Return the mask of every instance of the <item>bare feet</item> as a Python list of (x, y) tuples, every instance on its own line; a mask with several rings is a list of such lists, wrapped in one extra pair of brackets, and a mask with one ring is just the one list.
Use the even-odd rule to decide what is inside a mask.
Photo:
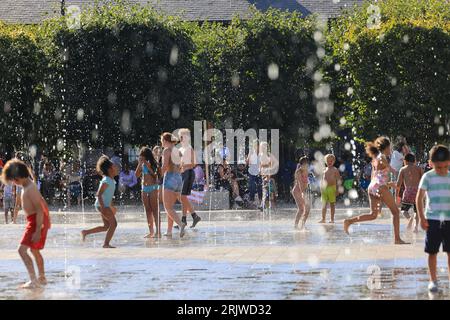
[(82, 230), (81, 233), (82, 241), (84, 242), (86, 238), (87, 234), (85, 230)]
[(327, 223), (334, 224), (336, 222), (333, 220), (331, 220)]
[(47, 280), (45, 276), (40, 276), (38, 279), (39, 284), (43, 286), (47, 285), (48, 281), (47, 283)]
[(150, 233), (145, 236), (143, 237), (146, 238), (154, 238), (155, 236), (155, 234), (154, 233)]
[(418, 233), (419, 232), (418, 227), (419, 226), (416, 226), (413, 231), (414, 233)]
[(344, 231), (348, 236), (349, 234), (349, 228), (351, 224), (349, 220), (345, 219), (344, 222), (343, 229), (344, 227)]
[(115, 248), (117, 247), (112, 246), (109, 244), (105, 245), (107, 244), (103, 245), (103, 248)]
[(319, 223), (323, 223), (327, 222), (323, 219), (319, 221), (317, 222)]
[(167, 232), (167, 233), (164, 234), (165, 237), (172, 237), (172, 233)]
[(397, 241), (396, 239), (394, 243), (397, 244), (401, 244), (399, 245), (404, 244), (411, 244), (408, 242), (406, 242), (401, 239), (398, 239)]
[(20, 288), (25, 289), (36, 289), (41, 287), (41, 286), (37, 280), (33, 281), (29, 281), (20, 286)]

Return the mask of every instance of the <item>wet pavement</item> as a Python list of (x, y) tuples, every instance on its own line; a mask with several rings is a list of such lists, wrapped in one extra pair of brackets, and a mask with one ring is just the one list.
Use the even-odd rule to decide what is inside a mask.
[(337, 213), (337, 224), (318, 224), (319, 212), (313, 212), (306, 233), (293, 230), (292, 221), (293, 210), (262, 214), (258, 212), (201, 212), (203, 219), (195, 230), (189, 229), (185, 238), (180, 239), (176, 231), (171, 239), (165, 238), (148, 240), (143, 238), (146, 232), (144, 216), (140, 213), (129, 213), (118, 215), (119, 226), (112, 242), (118, 249), (101, 249), (104, 234), (93, 235), (84, 243), (79, 239), (82, 228), (95, 226), (100, 220), (96, 213), (69, 213), (53, 214), (53, 223), (44, 252), (49, 283), (45, 289), (30, 291), (16, 288), (26, 280), (27, 274), (15, 250), (23, 230), (23, 225), (0, 225), (0, 299), (450, 299), (445, 255), (439, 255), (439, 274), (442, 290), (441, 294), (429, 296), (426, 288), (428, 283), (426, 256), (423, 252), (424, 234), (420, 232), (416, 234), (404, 229), (405, 219), (402, 220), (402, 236), (412, 244), (400, 246), (392, 245), (392, 228), (388, 215), (373, 222), (355, 225), (350, 237), (343, 233), (341, 220), (349, 213), (343, 210)]

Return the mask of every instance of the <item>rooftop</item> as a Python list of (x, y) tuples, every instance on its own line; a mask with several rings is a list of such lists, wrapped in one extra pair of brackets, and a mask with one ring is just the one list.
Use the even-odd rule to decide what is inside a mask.
[[(353, 7), (355, 4), (362, 3), (362, 0), (129, 0), (130, 3), (134, 3), (145, 5), (149, 4), (162, 13), (181, 16), (182, 19), (192, 21), (227, 21), (231, 20), (233, 16), (237, 15), (241, 17), (245, 17), (249, 15), (252, 4), (259, 10), (264, 11), (271, 7), (291, 11), (298, 11), (306, 15), (314, 13), (326, 18), (334, 17), (340, 14), (341, 10)], [(61, 14), (61, 0), (0, 0), (0, 20), (10, 23), (36, 24), (44, 19), (56, 16)], [(65, 6), (76, 5), (82, 8), (93, 4), (95, 0), (65, 0)]]

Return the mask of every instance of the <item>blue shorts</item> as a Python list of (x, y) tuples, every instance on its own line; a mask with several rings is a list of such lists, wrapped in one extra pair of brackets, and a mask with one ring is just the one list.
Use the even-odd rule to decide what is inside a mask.
[(439, 250), (442, 243), (444, 253), (445, 252), (450, 252), (450, 221), (428, 220), (429, 227), (426, 233), (425, 244), (425, 252), (431, 254), (438, 254)]
[(178, 193), (180, 193), (182, 190), (183, 183), (181, 174), (180, 173), (172, 172), (168, 172), (164, 175), (163, 184), (163, 189), (171, 190), (172, 191)]
[(154, 191), (159, 189), (159, 185), (146, 185), (148, 186), (142, 185), (142, 192), (146, 193), (150, 193)]

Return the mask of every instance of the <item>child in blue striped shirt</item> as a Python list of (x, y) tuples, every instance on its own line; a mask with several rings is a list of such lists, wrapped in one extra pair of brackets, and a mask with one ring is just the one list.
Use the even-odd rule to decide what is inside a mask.
[[(437, 254), (442, 243), (443, 251), (447, 253), (449, 266), (450, 270), (450, 174), (449, 170), (450, 158), (450, 152), (448, 148), (442, 145), (435, 145), (430, 152), (430, 165), (433, 169), (423, 175), (419, 185), (419, 191), (416, 198), (416, 205), (420, 220), (421, 227), (426, 231), (425, 248), (425, 252), (428, 253), (428, 265), (430, 276), (430, 282), (428, 288), (430, 292), (439, 292), (436, 272), (437, 266)], [(426, 195), (426, 208), (424, 211), (424, 201)]]

